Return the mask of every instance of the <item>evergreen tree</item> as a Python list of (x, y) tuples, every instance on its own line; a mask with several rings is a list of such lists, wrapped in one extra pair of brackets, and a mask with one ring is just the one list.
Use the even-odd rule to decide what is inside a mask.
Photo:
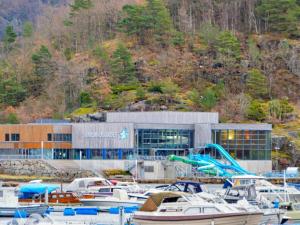
[(0, 84), (0, 101), (3, 105), (7, 105), (16, 106), (25, 99), (26, 95), (26, 91), (22, 86), (22, 85), (17, 82), (16, 79), (12, 78), (8, 78), (10, 79), (1, 79)]
[(3, 37), (3, 41), (6, 47), (9, 48), (10, 48), (11, 44), (13, 44), (16, 40), (17, 35), (15, 31), (14, 32), (14, 27), (10, 25), (6, 27), (5, 32)]
[(166, 7), (165, 3), (161, 0), (148, 0), (147, 9), (147, 10), (151, 16), (151, 20), (155, 36), (158, 41), (163, 42), (163, 36), (169, 34), (172, 29), (172, 23), (169, 11)]
[(120, 43), (119, 43), (117, 48), (113, 53), (111, 63), (110, 61), (111, 70), (113, 74), (116, 81), (120, 83), (128, 83), (136, 80), (136, 73), (134, 64), (132, 61), (132, 57), (129, 51), (124, 44)]
[(45, 77), (50, 75), (53, 74), (54, 70), (53, 64), (51, 60), (52, 56), (47, 47), (43, 45), (42, 45), (39, 50), (35, 52), (32, 56), (32, 60), (34, 64), (35, 70), (35, 74), (42, 77)]
[(79, 12), (82, 9), (88, 9), (92, 7), (93, 5), (91, 0), (74, 0), (73, 4), (70, 4), (71, 11), (70, 16), (72, 16)]
[(218, 100), (216, 93), (211, 88), (207, 88), (204, 92), (200, 101), (200, 103), (201, 105), (204, 110), (209, 110), (213, 108), (216, 104)]
[(9, 113), (7, 117), (6, 122), (9, 124), (19, 124), (20, 122), (16, 114), (14, 113)]
[(257, 69), (253, 69), (248, 72), (248, 76), (246, 81), (246, 85), (248, 93), (252, 96), (256, 98), (265, 98), (268, 92), (268, 86), (266, 77), (258, 70)]
[(146, 36), (149, 31), (149, 30), (153, 28), (152, 20), (151, 16), (147, 13), (146, 7), (138, 5), (126, 5), (123, 7), (123, 11), (126, 15), (126, 17), (119, 22), (119, 25), (122, 31), (126, 33), (128, 35), (136, 35), (136, 36), (139, 40), (140, 44), (145, 44), (145, 42)]
[(147, 35), (152, 34), (156, 40), (163, 44), (166, 44), (165, 36), (170, 36), (172, 29), (172, 22), (167, 8), (162, 0), (147, 0), (146, 6), (134, 5), (126, 5), (123, 7), (123, 11), (125, 14), (125, 16), (119, 23), (121, 30), (128, 35), (135, 35), (139, 40), (141, 44), (144, 44), (146, 39)]
[(257, 12), (260, 17), (268, 26), (268, 31), (283, 33), (287, 33), (291, 36), (298, 36), (300, 35), (298, 26), (300, 17), (300, 7), (296, 0), (261, 0), (256, 9)]
[(266, 119), (267, 118), (267, 114), (265, 105), (262, 102), (255, 100), (251, 102), (247, 110), (246, 115), (247, 113), (247, 118), (250, 119), (258, 121), (262, 121)]
[(32, 36), (33, 32), (33, 26), (31, 22), (28, 21), (24, 23), (23, 28), (23, 37), (24, 37), (28, 38)]
[(93, 101), (90, 94), (88, 92), (82, 91), (80, 94), (79, 98), (80, 106), (83, 107), (91, 107), (93, 102)]
[(239, 59), (240, 57), (240, 44), (238, 40), (235, 35), (228, 31), (224, 31), (220, 33), (217, 39), (216, 46), (218, 52), (227, 57), (231, 57), (235, 59)]

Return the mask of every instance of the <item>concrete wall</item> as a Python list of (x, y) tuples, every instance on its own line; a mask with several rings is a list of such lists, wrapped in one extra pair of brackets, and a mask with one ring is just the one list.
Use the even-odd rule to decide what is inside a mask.
[(196, 112), (178, 112), (163, 111), (159, 112), (107, 112), (107, 122), (112, 122), (145, 123), (156, 123), (169, 124), (171, 123), (176, 124), (186, 124), (209, 123), (218, 123), (218, 113)]
[[(183, 172), (190, 170), (190, 165), (184, 164), (179, 162), (157, 161), (138, 161), (138, 178), (145, 179), (154, 179), (175, 178), (176, 176), (175, 166), (181, 168)], [(58, 167), (54, 165), (59, 163), (59, 168), (63, 169), (65, 162), (65, 167), (69, 167), (71, 161), (75, 170), (75, 168), (79, 169), (80, 167), (85, 170), (90, 170), (94, 172), (99, 173), (103, 170), (108, 169), (119, 169), (126, 170), (135, 166), (135, 160), (80, 160), (51, 160), (51, 166)], [(246, 169), (252, 172), (259, 174), (271, 171), (272, 167), (272, 160), (261, 161), (255, 160), (250, 161), (238, 161), (241, 166)], [(153, 169), (153, 172), (148, 172), (144, 169), (147, 167)]]
[(272, 161), (270, 160), (242, 160), (237, 162), (244, 168), (251, 172), (253, 172), (257, 174), (260, 174), (272, 171)]

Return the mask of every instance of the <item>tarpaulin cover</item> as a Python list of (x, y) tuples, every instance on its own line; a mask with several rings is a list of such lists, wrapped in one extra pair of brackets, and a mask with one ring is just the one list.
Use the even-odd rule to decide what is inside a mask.
[(46, 192), (47, 189), (49, 194), (50, 193), (60, 188), (60, 186), (51, 184), (44, 184), (38, 183), (34, 183), (32, 184), (28, 184), (21, 186), (19, 191), (22, 193), (40, 194), (45, 194)]

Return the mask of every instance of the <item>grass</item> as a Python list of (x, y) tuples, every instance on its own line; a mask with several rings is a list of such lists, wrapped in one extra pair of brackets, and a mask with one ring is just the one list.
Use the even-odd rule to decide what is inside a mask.
[(4, 174), (0, 174), (0, 180), (3, 181), (10, 181), (27, 182), (32, 180), (36, 180), (51, 181), (56, 181), (54, 180), (58, 178), (51, 177), (39, 176), (35, 176), (19, 175), (12, 175)]

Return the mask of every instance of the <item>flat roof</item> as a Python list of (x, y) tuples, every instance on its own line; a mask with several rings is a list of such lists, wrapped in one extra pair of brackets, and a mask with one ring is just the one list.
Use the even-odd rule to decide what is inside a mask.
[(212, 129), (217, 129), (224, 130), (228, 129), (237, 130), (272, 130), (272, 126), (271, 124), (263, 123), (250, 124), (236, 123), (220, 123), (218, 124), (212, 124)]

